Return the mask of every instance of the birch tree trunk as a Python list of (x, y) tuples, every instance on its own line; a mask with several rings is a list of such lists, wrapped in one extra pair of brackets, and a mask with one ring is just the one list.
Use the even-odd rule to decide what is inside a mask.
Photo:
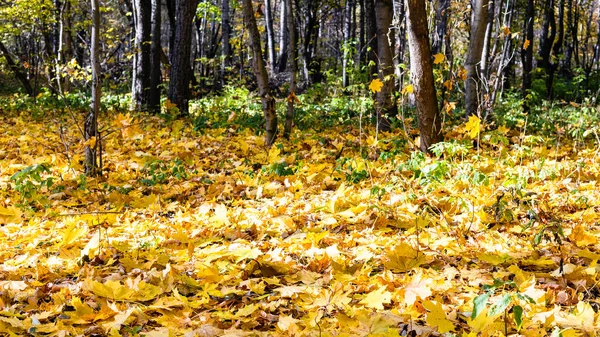
[(134, 53), (133, 60), (132, 97), (133, 109), (143, 111), (147, 110), (147, 106), (149, 99), (150, 79), (151, 57), (151, 24), (152, 0), (132, 0), (133, 10), (133, 16), (135, 28)]
[(287, 8), (288, 7), (287, 0), (281, 0), (280, 9), (280, 21), (279, 44), (279, 58), (277, 64), (278, 68), (278, 72), (284, 72), (287, 66), (288, 60), (289, 48), (288, 50), (289, 38), (288, 29), (289, 25), (288, 21), (290, 20)]
[(275, 44), (273, 24), (273, 15), (271, 3), (271, 0), (265, 0), (265, 23), (267, 35), (267, 50), (268, 54), (269, 64), (271, 71), (275, 71), (275, 64), (276, 60), (275, 49)]
[[(86, 141), (85, 152), (85, 174), (89, 176), (96, 176), (101, 174), (101, 168), (98, 163), (99, 159), (98, 147), (101, 141), (98, 132), (98, 127), (97, 123), (100, 107), (101, 91), (99, 49), (100, 21), (100, 11), (99, 0), (91, 0), (92, 20), (91, 45), (90, 52), (92, 75), (91, 91), (92, 93), (91, 105), (86, 115), (84, 123), (84, 140)], [(94, 137), (95, 141), (91, 141)]]
[(252, 0), (243, 0), (244, 21), (247, 29), (250, 41), (250, 48), (252, 52), (253, 68), (257, 81), (266, 124), (265, 144), (269, 148), (274, 142), (277, 135), (277, 118), (275, 108), (275, 99), (271, 96), (268, 84), (268, 75), (263, 58), (259, 32), (254, 15)]

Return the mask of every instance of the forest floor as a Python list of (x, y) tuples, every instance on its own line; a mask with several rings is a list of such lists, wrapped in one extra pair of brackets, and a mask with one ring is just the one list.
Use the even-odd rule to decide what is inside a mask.
[(497, 336), (505, 335), (560, 336), (594, 335), (600, 331), (598, 274), (600, 255), (599, 144), (550, 139), (503, 128), (482, 132), (475, 148), (464, 126), (455, 127), (445, 135), (450, 141), (435, 148), (438, 155), (422, 155), (398, 132), (376, 136), (374, 130), (347, 126), (295, 131), (290, 141), (280, 141), (268, 151), (261, 136), (241, 127), (207, 128), (197, 132), (181, 120), (166, 121), (157, 117), (118, 115), (102, 120), (106, 137), (102, 142), (104, 175), (98, 178), (83, 177), (83, 144), (75, 126), (59, 119), (36, 120), (24, 115), (0, 115), (0, 335), (71, 336), (368, 336), (428, 335)]

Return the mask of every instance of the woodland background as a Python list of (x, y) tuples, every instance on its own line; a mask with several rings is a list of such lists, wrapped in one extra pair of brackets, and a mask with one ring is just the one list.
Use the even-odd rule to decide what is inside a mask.
[(491, 336), (592, 336), (600, 330), (598, 275), (600, 254), (599, 136), (600, 54), (600, 2), (589, 0), (357, 0), (335, 1), (297, 0), (232, 1), (162, 0), (52, 1), (0, 0), (0, 336), (396, 336), (400, 335)]

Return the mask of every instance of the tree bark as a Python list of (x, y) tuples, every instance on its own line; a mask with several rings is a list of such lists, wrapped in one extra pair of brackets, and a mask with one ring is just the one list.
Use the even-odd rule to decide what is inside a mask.
[(515, 0), (506, 0), (506, 4), (504, 12), (503, 26), (507, 28), (509, 32), (508, 34), (502, 33), (504, 35), (503, 40), (501, 57), (498, 63), (497, 75), (493, 89), (491, 93), (490, 103), (486, 112), (486, 118), (491, 112), (495, 104), (500, 89), (507, 79), (507, 74), (506, 69), (509, 65), (512, 59), (511, 52), (512, 54), (512, 46), (510, 29), (511, 27), (514, 10), (514, 4)]
[(406, 0), (407, 8), (407, 26), (410, 56), (410, 71), (416, 103), (419, 127), (420, 129), (420, 149), (424, 152), (429, 152), (430, 146), (438, 142), (442, 139), (441, 128), (441, 120), (438, 109), (436, 93), (434, 83), (427, 19), (424, 0)]
[(482, 59), (482, 53), (484, 45), (486, 27), (488, 10), (488, 0), (474, 0), (472, 3), (471, 24), (471, 28), (469, 45), (465, 59), (465, 68), (467, 72), (467, 77), (465, 81), (465, 108), (467, 116), (478, 114), (480, 106), (480, 94), (482, 87), (481, 75), (479, 65)]
[(378, 70), (378, 77), (384, 84), (381, 90), (377, 94), (377, 129), (383, 131), (391, 131), (390, 117), (395, 117), (397, 113), (397, 107), (395, 95), (395, 85), (393, 61), (393, 53), (389, 41), (388, 35), (393, 18), (393, 4), (392, 0), (376, 0), (375, 2), (377, 47), (377, 53), (379, 57)]
[(193, 75), (190, 64), (191, 44), (193, 21), (195, 14), (198, 0), (176, 0), (176, 19), (175, 40), (171, 58), (170, 82), (169, 84), (168, 97), (171, 102), (176, 105), (179, 110), (180, 114), (188, 114), (188, 103), (190, 95), (190, 90), (189, 86), (191, 78)]
[(15, 76), (21, 83), (27, 94), (31, 97), (35, 96), (33, 88), (30, 83), (26, 73), (16, 64), (7, 48), (0, 39), (0, 51), (4, 57), (8, 66), (12, 71)]
[(57, 8), (58, 12), (58, 23), (59, 27), (58, 40), (58, 47), (56, 67), (56, 83), (60, 93), (68, 90), (68, 84), (69, 82), (67, 78), (62, 76), (62, 68), (73, 56), (73, 45), (71, 29), (72, 29), (71, 20), (71, 1), (65, 1)]
[(366, 59), (366, 63), (371, 65), (367, 68), (369, 72), (369, 78), (370, 78), (377, 73), (378, 65), (378, 58), (376, 54), (378, 46), (377, 41), (377, 36), (375, 8), (374, 0), (364, 0), (365, 20), (366, 28), (365, 26), (366, 50), (367, 55)]
[(86, 115), (84, 125), (84, 139), (86, 143), (95, 137), (95, 141), (85, 146), (85, 174), (89, 176), (96, 176), (101, 174), (101, 168), (98, 162), (100, 158), (98, 149), (101, 141), (98, 132), (98, 117), (100, 108), (101, 92), (99, 49), (100, 21), (100, 11), (99, 0), (91, 0), (92, 18), (91, 47), (90, 51), (92, 74), (92, 96), (91, 105)]
[(151, 55), (151, 36), (152, 0), (133, 0), (133, 14), (135, 29), (135, 40), (134, 45), (132, 91), (132, 102), (135, 110), (146, 111), (148, 107), (150, 83)]
[(223, 73), (227, 68), (231, 67), (231, 60), (232, 54), (230, 40), (231, 32), (230, 11), (230, 7), (229, 0), (222, 0), (221, 14), (222, 28), (222, 69)]
[(286, 0), (286, 6), (289, 40), (288, 50), (291, 76), (290, 77), (290, 85), (289, 94), (287, 100), (287, 107), (284, 131), (284, 138), (289, 139), (292, 129), (295, 110), (296, 89), (297, 84), (296, 82), (298, 66), (297, 65), (297, 46), (293, 10), (292, 0)]
[(280, 9), (281, 7), (280, 18), (279, 46), (280, 53), (279, 58), (277, 64), (278, 68), (278, 72), (284, 72), (287, 67), (289, 50), (288, 46), (289, 42), (289, 35), (288, 31), (289, 25), (289, 17), (287, 9), (288, 5), (286, 0), (281, 0)]
[(349, 85), (348, 68), (350, 41), (351, 32), (352, 26), (352, 11), (354, 7), (354, 0), (347, 0), (344, 15), (343, 43), (343, 49), (342, 72), (342, 87), (344, 88)]
[(244, 21), (250, 37), (250, 47), (253, 57), (253, 68), (257, 81), (266, 124), (265, 144), (269, 148), (274, 142), (277, 135), (277, 117), (275, 109), (275, 101), (270, 92), (268, 82), (268, 75), (262, 55), (260, 36), (254, 15), (252, 0), (243, 0)]
[(555, 66), (551, 60), (552, 47), (556, 36), (556, 26), (554, 10), (554, 0), (546, 0), (544, 11), (544, 20), (541, 37), (541, 44), (539, 52), (540, 60), (539, 66), (545, 70), (547, 76), (546, 81), (547, 97), (550, 101), (553, 96), (553, 81)]
[(534, 17), (534, 0), (527, 0), (526, 14), (524, 18), (524, 23), (525, 39), (521, 51), (521, 55), (523, 67), (522, 84), (523, 108), (525, 112), (529, 112), (529, 103), (530, 99), (529, 95), (532, 85), (533, 54), (533, 47), (534, 29), (533, 25)]
[(267, 37), (267, 48), (268, 54), (269, 64), (271, 71), (275, 71), (275, 64), (276, 60), (275, 45), (274, 33), (273, 24), (273, 12), (271, 2), (271, 0), (264, 0), (265, 8), (265, 22)]
[(161, 38), (161, 0), (152, 0), (151, 21), (151, 39), (150, 72), (150, 78), (149, 83), (150, 87), (148, 91), (148, 110), (153, 113), (160, 113), (161, 85), (162, 81), (161, 74), (161, 55), (162, 51)]
[(434, 38), (432, 44), (432, 54), (443, 53), (443, 48), (444, 40), (446, 36), (448, 17), (449, 8), (450, 4), (450, 0), (439, 0), (436, 8), (435, 21), (436, 22)]

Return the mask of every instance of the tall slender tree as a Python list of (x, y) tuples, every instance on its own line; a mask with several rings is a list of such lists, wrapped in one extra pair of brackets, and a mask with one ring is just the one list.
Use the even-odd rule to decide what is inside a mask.
[(287, 106), (284, 130), (284, 138), (289, 139), (291, 133), (295, 111), (295, 107), (297, 83), (296, 82), (298, 68), (297, 61), (297, 46), (293, 6), (292, 0), (286, 0), (286, 8), (289, 38), (289, 43), (288, 48), (290, 68), (290, 83), (289, 94), (287, 100)]
[(379, 130), (386, 131), (390, 131), (391, 127), (389, 117), (396, 117), (397, 107), (395, 95), (395, 85), (393, 61), (393, 53), (388, 36), (393, 18), (393, 4), (392, 0), (375, 0), (376, 28), (378, 63), (378, 76), (383, 83), (383, 87), (377, 94), (377, 126)]
[(252, 54), (253, 69), (257, 80), (266, 125), (265, 142), (266, 146), (271, 146), (274, 142), (277, 136), (277, 117), (275, 109), (275, 100), (271, 95), (268, 82), (269, 82), (268, 75), (263, 57), (259, 31), (255, 20), (254, 11), (252, 4), (252, 0), (243, 0), (244, 21), (249, 34), (250, 41), (250, 47)]
[(350, 54), (349, 49), (351, 40), (352, 20), (352, 12), (354, 9), (354, 0), (347, 0), (346, 5), (344, 11), (344, 19), (343, 42), (344, 44), (343, 49), (342, 72), (342, 85), (345, 89), (349, 84), (348, 65)]
[(430, 146), (438, 142), (442, 139), (441, 130), (441, 120), (439, 113), (434, 82), (427, 19), (427, 15), (424, 1), (420, 0), (406, 0), (407, 8), (407, 26), (410, 57), (410, 65), (411, 81), (413, 85), (416, 103), (418, 120), (420, 131), (420, 149), (424, 152), (429, 152)]
[(480, 65), (482, 58), (482, 52), (484, 48), (484, 44), (488, 10), (488, 0), (472, 0), (471, 27), (471, 31), (468, 49), (465, 58), (465, 68), (467, 72), (467, 77), (465, 81), (465, 106), (467, 116), (475, 114), (478, 114), (480, 106), (480, 94), (483, 84), (481, 80)]
[(132, 94), (132, 101), (135, 109), (146, 111), (149, 99), (151, 59), (151, 38), (152, 0), (132, 0), (133, 10), (133, 15), (135, 30), (133, 65)]
[(190, 96), (190, 81), (193, 74), (190, 62), (193, 21), (198, 3), (198, 0), (176, 0), (175, 7), (176, 18), (175, 37), (174, 45), (171, 54), (171, 60), (170, 79), (168, 93), (169, 100), (176, 105), (181, 114), (187, 114), (189, 108), (188, 103)]
[(530, 108), (529, 104), (530, 98), (529, 96), (532, 85), (533, 55), (534, 21), (534, 0), (527, 0), (526, 12), (524, 19), (524, 30), (525, 32), (524, 39), (521, 51), (521, 55), (523, 67), (522, 84), (523, 106), (524, 111), (528, 112)]
[(275, 71), (276, 54), (275, 51), (275, 35), (273, 25), (273, 11), (272, 7), (271, 0), (264, 0), (264, 8), (266, 33), (267, 47), (267, 52), (268, 56), (269, 64), (271, 71)]
[(227, 68), (231, 67), (231, 61), (232, 53), (230, 39), (231, 31), (230, 8), (229, 0), (222, 0), (221, 12), (222, 32), (222, 68), (221, 77), (222, 83), (224, 80), (224, 74)]
[(277, 62), (278, 72), (284, 72), (286, 69), (288, 61), (288, 44), (289, 42), (288, 25), (289, 17), (288, 19), (287, 6), (288, 8), (287, 0), (281, 0), (280, 7), (280, 16), (279, 47), (279, 57)]
[(153, 113), (160, 113), (161, 86), (162, 79), (161, 74), (161, 56), (162, 52), (161, 35), (161, 19), (162, 15), (161, 10), (161, 0), (152, 0), (151, 19), (151, 40), (150, 71), (150, 75), (148, 95), (148, 110)]
[(556, 35), (556, 26), (554, 8), (554, 0), (546, 0), (544, 6), (544, 19), (540, 41), (539, 55), (540, 57), (539, 67), (546, 70), (546, 78), (547, 98), (552, 100), (553, 94), (553, 87), (555, 66), (551, 59), (551, 55)]
[(100, 155), (98, 150), (101, 142), (98, 132), (98, 117), (100, 109), (101, 90), (99, 50), (100, 22), (100, 9), (99, 0), (91, 0), (92, 20), (92, 26), (90, 51), (92, 74), (91, 90), (92, 94), (91, 105), (86, 114), (84, 124), (84, 140), (86, 141), (85, 152), (85, 174), (89, 176), (96, 176), (101, 174), (101, 166), (99, 165)]

